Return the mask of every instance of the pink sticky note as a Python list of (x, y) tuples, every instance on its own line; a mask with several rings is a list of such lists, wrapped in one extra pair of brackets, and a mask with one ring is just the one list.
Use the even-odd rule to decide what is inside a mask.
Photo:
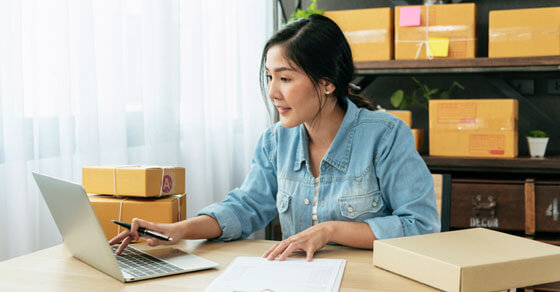
[(421, 20), (421, 7), (419, 6), (410, 6), (408, 7), (401, 7), (400, 9), (399, 24), (401, 27), (420, 26)]

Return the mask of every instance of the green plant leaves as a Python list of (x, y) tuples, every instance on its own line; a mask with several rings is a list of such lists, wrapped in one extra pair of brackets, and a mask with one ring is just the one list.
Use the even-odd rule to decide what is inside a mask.
[(297, 20), (303, 18), (307, 18), (311, 15), (316, 14), (323, 14), (325, 10), (317, 9), (317, 1), (319, 0), (312, 0), (311, 4), (310, 4), (306, 10), (297, 9), (292, 15), (289, 20), (288, 22), (296, 21)]
[(409, 94), (405, 94), (405, 92), (401, 89), (395, 91), (390, 98), (391, 103), (395, 108), (402, 109), (406, 109), (414, 104), (418, 105), (426, 109), (428, 108), (428, 104), (430, 99), (445, 99), (450, 98), (453, 89), (458, 88), (462, 90), (465, 89), (463, 85), (456, 81), (453, 81), (449, 88), (446, 90), (442, 90), (438, 88), (431, 88), (426, 84), (424, 84), (414, 77), (411, 77), (412, 81), (418, 86)]
[(528, 135), (529, 137), (540, 138), (544, 138), (548, 137), (548, 134), (545, 132), (541, 130), (531, 130)]
[(395, 91), (390, 98), (390, 101), (392, 105), (396, 108), (399, 108), (400, 105), (403, 100), (404, 96), (404, 91), (399, 89), (400, 90)]

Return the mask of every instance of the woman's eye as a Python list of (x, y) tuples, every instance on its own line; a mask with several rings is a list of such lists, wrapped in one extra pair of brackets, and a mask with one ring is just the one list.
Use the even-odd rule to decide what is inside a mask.
[(286, 82), (290, 81), (292, 79), (289, 78), (283, 77), (282, 76), (281, 81)]
[(269, 82), (272, 80), (272, 76), (270, 75), (266, 75), (266, 79), (268, 83)]

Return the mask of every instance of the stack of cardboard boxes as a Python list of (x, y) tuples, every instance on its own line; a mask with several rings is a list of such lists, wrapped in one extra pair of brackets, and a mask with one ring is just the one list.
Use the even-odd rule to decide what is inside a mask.
[(116, 220), (130, 223), (133, 218), (137, 218), (160, 223), (172, 223), (186, 219), (185, 169), (180, 167), (134, 166), (101, 166), (99, 167), (83, 167), (82, 172), (83, 185), (88, 195), (95, 212), (107, 238), (111, 239), (124, 229), (115, 224), (110, 220)]

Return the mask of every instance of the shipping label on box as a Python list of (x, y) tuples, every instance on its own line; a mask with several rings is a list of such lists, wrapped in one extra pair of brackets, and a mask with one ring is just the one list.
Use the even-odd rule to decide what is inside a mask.
[(148, 197), (158, 197), (168, 195), (185, 193), (185, 168), (181, 167), (155, 166), (94, 166), (92, 167), (83, 167), (82, 172), (82, 183), (87, 193), (94, 194), (103, 194), (119, 196)]
[(343, 10), (337, 11), (327, 11), (323, 14), (334, 21), (341, 29), (349, 42), (353, 58), (355, 62), (364, 61), (387, 60), (391, 60), (393, 56), (393, 14), (391, 8), (374, 8), (370, 9)]
[(453, 4), (414, 6), (399, 6), (395, 7), (394, 27), (395, 31), (395, 59), (399, 60), (406, 59), (430, 59), (435, 57), (452, 58), (474, 58), (476, 54), (476, 8), (474, 3), (465, 3), (463, 4)]
[(489, 16), (489, 50), (488, 54), (490, 58), (507, 57), (555, 56), (560, 55), (560, 7), (549, 7), (545, 8), (520, 9), (508, 10), (490, 11)]
[(125, 229), (115, 224), (110, 220), (115, 220), (130, 223), (134, 217), (157, 223), (172, 223), (181, 221), (186, 219), (186, 194), (179, 195), (173, 195), (160, 198), (119, 198), (103, 195), (87, 195), (90, 201), (103, 230), (108, 240), (109, 240)]
[(546, 283), (560, 281), (560, 247), (555, 246), (483, 228), (475, 228), (463, 230), (407, 237), (379, 240), (374, 240), (373, 262), (376, 266), (443, 290), (460, 292), (477, 291), (497, 291)]

